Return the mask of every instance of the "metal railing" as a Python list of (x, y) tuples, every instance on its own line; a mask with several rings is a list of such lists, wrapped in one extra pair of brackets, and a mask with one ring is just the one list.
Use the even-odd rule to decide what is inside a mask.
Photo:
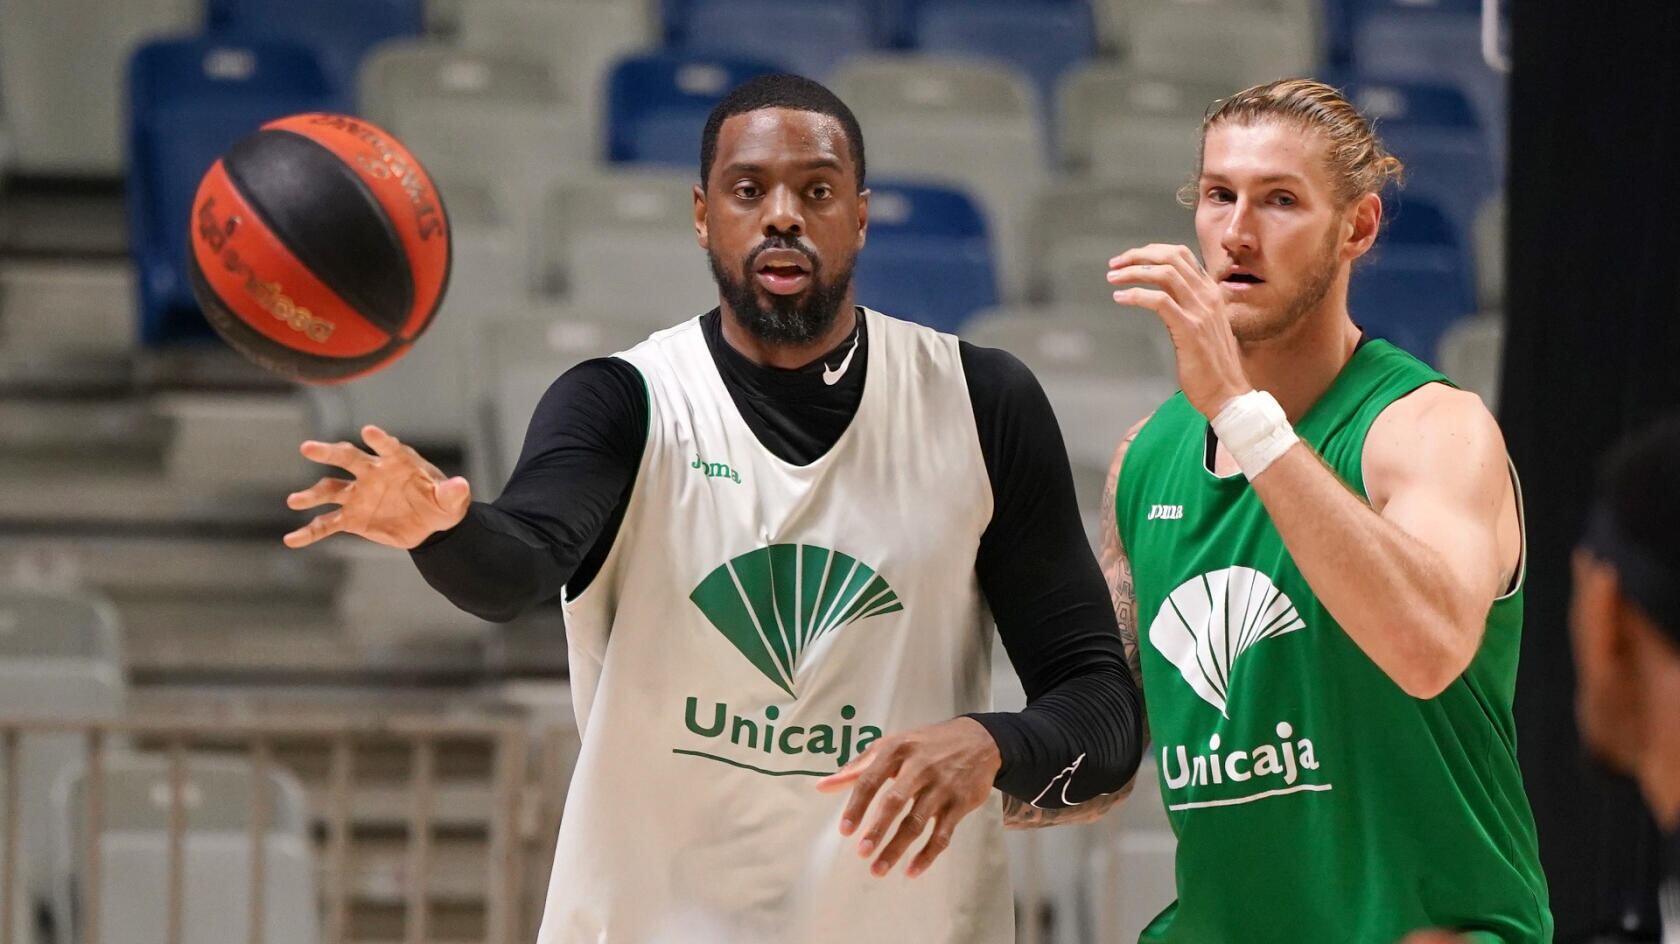
[(168, 774), (166, 942), (182, 944), (184, 927), (188, 744), (205, 741), (242, 743), (252, 767), (248, 832), (251, 848), (248, 927), (250, 944), (265, 944), (265, 865), (275, 742), (325, 744), (331, 748), (327, 810), (327, 865), (321, 886), (325, 899), (324, 941), (330, 944), (349, 942), (351, 883), (350, 853), (356, 744), (362, 741), (404, 742), (411, 755), (411, 778), (403, 938), (406, 944), (423, 944), (428, 938), (428, 892), (439, 742), (477, 742), (493, 749), (488, 865), (484, 890), (486, 944), (513, 944), (526, 939), (522, 801), (527, 779), (528, 726), (523, 718), (461, 720), (421, 717), (361, 721), (284, 716), (259, 720), (193, 720), (172, 716), (164, 719), (136, 718), (73, 721), (43, 718), (0, 718), (0, 758), (5, 772), (0, 808), (0, 944), (12, 944), (18, 907), (20, 822), (20, 743), (26, 736), (73, 735), (84, 739), (86, 764), (80, 798), (83, 820), (78, 881), (79, 944), (101, 944), (100, 909), (105, 877), (101, 872), (107, 750), (112, 739), (164, 743)]

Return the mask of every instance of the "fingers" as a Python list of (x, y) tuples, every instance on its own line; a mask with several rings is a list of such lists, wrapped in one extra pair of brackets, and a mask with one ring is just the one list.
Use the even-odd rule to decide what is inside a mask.
[(1132, 265), (1168, 265), (1183, 271), (1187, 276), (1194, 273), (1206, 274), (1193, 252), (1185, 245), (1157, 243), (1130, 249), (1109, 260), (1109, 269), (1117, 269)]
[(1106, 278), (1111, 284), (1150, 287), (1164, 291), (1182, 304), (1195, 297), (1195, 289), (1178, 268), (1167, 264), (1132, 264), (1118, 268), (1111, 269)]
[(368, 454), (350, 443), (342, 442), (329, 444), (308, 440), (301, 445), (300, 450), (303, 456), (315, 462), (338, 467), (358, 476), (371, 467), (372, 461)]
[(1113, 297), (1116, 303), (1148, 309), (1156, 313), (1171, 329), (1175, 320), (1183, 320), (1183, 309), (1171, 295), (1161, 290), (1139, 287), (1134, 287), (1115, 291)]
[[(883, 877), (889, 873), (898, 861), (933, 820), (936, 812), (936, 802), (930, 793), (924, 792), (918, 795), (909, 811), (898, 824), (897, 830), (883, 849), (871, 868), (872, 875)], [(885, 815), (887, 811), (884, 805), (880, 825), (884, 829), (892, 824), (892, 817)], [(860, 853), (867, 854), (860, 845)], [(868, 845), (867, 835), (864, 845)]]
[(284, 536), (283, 541), (286, 546), (295, 549), (306, 547), (344, 529), (343, 511), (339, 510), (324, 514), (313, 519), (306, 525)]
[(397, 455), (405, 446), (395, 437), (377, 426), (369, 424), (364, 426), (361, 431), (364, 440), (377, 456), (387, 458)]
[(926, 871), (938, 856), (950, 846), (956, 825), (964, 814), (953, 808), (948, 807), (936, 815), (934, 829), (927, 842), (909, 865), (906, 873), (908, 877), (914, 878)]
[(325, 504), (341, 503), (343, 495), (354, 483), (348, 480), (327, 477), (322, 479), (310, 488), (288, 495), (286, 505), (293, 510), (305, 510)]
[[(840, 829), (842, 835), (850, 836), (861, 822), (881, 788), (897, 771), (897, 753), (891, 749), (881, 750), (882, 745), (876, 743), (865, 756), (866, 761), (855, 774), (855, 784), (847, 805), (842, 814)], [(878, 830), (872, 843), (866, 835), (865, 842), (871, 849), (878, 844), (882, 830)], [(904, 804), (901, 798), (899, 809)], [(859, 854), (869, 854), (865, 851)]]

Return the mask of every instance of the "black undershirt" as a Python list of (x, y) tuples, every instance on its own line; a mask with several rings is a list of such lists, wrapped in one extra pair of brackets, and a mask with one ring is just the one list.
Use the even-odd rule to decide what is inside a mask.
[[(995, 785), (1012, 796), (1033, 801), (1069, 765), (1080, 764), (1067, 797), (1074, 803), (1123, 787), (1135, 771), (1141, 754), (1141, 697), (1127, 667), (1104, 581), (1085, 539), (1060, 430), (1041, 387), (1020, 360), (1005, 352), (962, 343), (960, 353), (994, 501), (994, 515), (982, 535), (975, 563), (979, 583), (1029, 700), (1024, 712), (973, 714), (995, 738), (1004, 762)], [(411, 554), (426, 581), (460, 607), (485, 619), (504, 622), (563, 591), (578, 595), (597, 573), (619, 530), (643, 452), (649, 415), (646, 388), (637, 369), (619, 358), (599, 358), (571, 368), (552, 385), (534, 412), (521, 455), (505, 490), (493, 504), (473, 503), (464, 522), (425, 541)], [(788, 463), (807, 465), (830, 449), (853, 419), (864, 391), (869, 338), (860, 316), (855, 333), (827, 355), (796, 371), (758, 366), (725, 342), (717, 310), (702, 317), (703, 333), (725, 386), (744, 420), (764, 447)], [(836, 384), (824, 383), (824, 369), (838, 370), (855, 338), (857, 349)], [(1045, 807), (1062, 806), (1059, 789), (1038, 802)]]

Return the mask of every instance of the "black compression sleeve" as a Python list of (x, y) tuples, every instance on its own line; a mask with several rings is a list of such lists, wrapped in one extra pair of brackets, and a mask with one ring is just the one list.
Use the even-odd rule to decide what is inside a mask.
[(960, 350), (994, 498), (994, 515), (981, 540), (975, 568), (1008, 656), (1022, 682), (1029, 701), (1024, 711), (973, 714), (997, 740), (1003, 764), (994, 783), (1003, 792), (1045, 808), (1065, 807), (1120, 788), (1133, 777), (1142, 755), (1141, 694), (1127, 667), (1106, 585), (1083, 532), (1064, 441), (1047, 398), (1027, 367), (1006, 352), (964, 344)]
[(610, 544), (642, 458), (649, 414), (644, 383), (638, 371), (624, 360), (601, 358), (578, 364), (555, 381), (535, 409), (519, 460), (502, 494), (491, 504), (475, 502), (460, 525), (430, 537), (410, 553), (425, 580), (457, 606), (484, 619), (501, 622), (512, 619), (567, 587), (574, 596), (598, 569), (604, 545)]

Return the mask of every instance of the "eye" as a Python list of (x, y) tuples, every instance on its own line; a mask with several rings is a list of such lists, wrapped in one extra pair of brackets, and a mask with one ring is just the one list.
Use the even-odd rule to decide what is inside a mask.
[(1275, 196), (1275, 201), (1279, 206), (1290, 207), (1297, 205), (1298, 201), (1292, 194), (1284, 193), (1280, 193)]
[(742, 182), (736, 186), (733, 192), (736, 197), (743, 200), (752, 200), (758, 198), (761, 194), (761, 192), (756, 184), (746, 182)]
[(1229, 202), (1233, 199), (1232, 193), (1228, 189), (1220, 187), (1213, 187), (1208, 190), (1207, 197), (1209, 201), (1217, 204), (1221, 204)]
[(833, 188), (829, 185), (825, 183), (820, 183), (813, 186), (810, 192), (812, 199), (819, 201), (825, 201), (829, 199), (833, 196), (834, 192)]

